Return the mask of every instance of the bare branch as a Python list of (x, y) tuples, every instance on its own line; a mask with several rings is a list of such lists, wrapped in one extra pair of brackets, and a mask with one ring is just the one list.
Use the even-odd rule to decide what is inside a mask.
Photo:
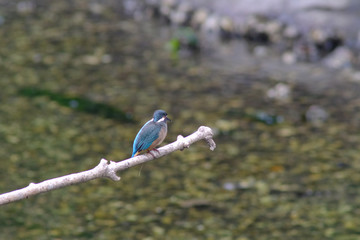
[(51, 179), (38, 183), (30, 183), (27, 187), (10, 192), (1, 194), (0, 197), (0, 205), (2, 205), (29, 197), (41, 193), (64, 187), (89, 181), (98, 178), (106, 177), (118, 182), (120, 178), (116, 173), (118, 172), (145, 162), (161, 157), (177, 150), (182, 150), (189, 147), (193, 143), (203, 139), (205, 139), (212, 151), (217, 147), (213, 139), (213, 132), (209, 127), (201, 126), (197, 131), (185, 138), (179, 135), (176, 141), (163, 147), (151, 152), (153, 154), (144, 154), (118, 162), (110, 161), (105, 159), (101, 159), (99, 164), (92, 169)]

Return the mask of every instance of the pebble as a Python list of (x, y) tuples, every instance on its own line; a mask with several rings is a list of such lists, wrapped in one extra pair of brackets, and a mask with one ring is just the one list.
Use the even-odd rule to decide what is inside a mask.
[(291, 25), (287, 25), (284, 30), (283, 32), (283, 36), (286, 38), (290, 39), (294, 39), (300, 36), (300, 33), (296, 27)]
[(283, 27), (282, 23), (281, 23), (278, 21), (274, 20), (270, 20), (265, 26), (265, 30), (268, 34), (274, 38), (280, 35), (281, 30)]
[(173, 24), (179, 25), (183, 25), (187, 20), (187, 13), (185, 12), (173, 10), (170, 15), (170, 19)]
[(290, 51), (286, 51), (288, 52), (284, 52), (282, 55), (282, 61), (286, 64), (291, 65), (295, 63), (296, 63), (297, 59), (295, 53)]
[(18, 2), (16, 6), (17, 6), (17, 11), (20, 13), (30, 13), (34, 11), (35, 7), (36, 7), (34, 2), (30, 1), (22, 1)]
[(219, 24), (221, 32), (221, 37), (224, 38), (231, 38), (234, 34), (235, 30), (233, 22), (230, 18), (224, 17), (222, 17)]
[(277, 100), (281, 101), (285, 101), (289, 99), (290, 97), (291, 91), (289, 86), (283, 83), (278, 83), (273, 87), (268, 90), (266, 94), (268, 98)]
[(214, 33), (218, 32), (219, 28), (219, 17), (213, 14), (213, 15), (208, 16), (204, 23), (203, 22), (202, 29), (203, 31), (209, 33)]
[(194, 14), (192, 19), (191, 24), (193, 27), (198, 28), (204, 23), (207, 18), (209, 14), (207, 10), (205, 9), (198, 9), (200, 10), (196, 10)]
[(360, 71), (354, 71), (353, 73), (352, 71), (352, 76), (351, 80), (355, 82), (360, 82)]
[(327, 35), (324, 30), (320, 29), (315, 29), (311, 31), (310, 35), (311, 39), (315, 42), (321, 42), (325, 41), (325, 40), (327, 37)]
[[(94, 14), (101, 15), (99, 14), (103, 13), (104, 8), (102, 4), (98, 3), (97, 3), (93, 2), (95, 3), (90, 3), (89, 6), (90, 11)], [(130, 4), (131, 2), (134, 8), (137, 4), (133, 2), (129, 1), (126, 1), (126, 3), (124, 3), (124, 6), (126, 6)]]
[(321, 107), (317, 105), (311, 105), (306, 112), (305, 116), (307, 121), (315, 125), (320, 125), (322, 124), (328, 119), (329, 115), (326, 110)]
[(170, 20), (171, 18), (172, 23), (179, 25), (184, 25), (188, 22), (190, 17), (191, 9), (190, 5), (186, 3), (183, 3), (179, 4), (178, 8), (171, 11)]
[(255, 46), (253, 52), (255, 56), (260, 57), (265, 57), (268, 53), (268, 49), (267, 47), (263, 45), (258, 45), (260, 46)]
[(174, 7), (177, 3), (177, 1), (175, 0), (161, 0), (161, 6), (166, 6), (170, 8)]

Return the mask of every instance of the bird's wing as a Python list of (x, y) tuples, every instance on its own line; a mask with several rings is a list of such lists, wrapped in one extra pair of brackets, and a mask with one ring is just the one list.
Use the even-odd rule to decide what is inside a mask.
[[(151, 121), (148, 121), (140, 130), (136, 137), (134, 141), (133, 148), (133, 157), (137, 152), (148, 149), (153, 142), (159, 137), (160, 128), (155, 127), (155, 123)], [(141, 138), (139, 137), (141, 134)]]

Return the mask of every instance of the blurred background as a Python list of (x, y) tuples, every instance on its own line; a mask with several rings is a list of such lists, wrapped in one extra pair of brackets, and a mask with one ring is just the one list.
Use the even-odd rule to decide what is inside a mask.
[(162, 158), (122, 172), (120, 182), (102, 179), (46, 193), (0, 207), (0, 239), (212, 239), (216, 240), (279, 239), (358, 239), (360, 222), (360, 174), (360, 136), (359, 5), (356, 1), (256, 1), (250, 1), (102, 0), (96, 1), (0, 0), (0, 136), (1, 142), (0, 193), (6, 192), (48, 179), (93, 168), (103, 158), (119, 161), (131, 157), (133, 139), (143, 124), (152, 117), (154, 110), (165, 109), (172, 120), (164, 144), (175, 141), (178, 134), (187, 136), (203, 125), (212, 127), (217, 148), (212, 153), (204, 142), (198, 142), (185, 151), (173, 153)]

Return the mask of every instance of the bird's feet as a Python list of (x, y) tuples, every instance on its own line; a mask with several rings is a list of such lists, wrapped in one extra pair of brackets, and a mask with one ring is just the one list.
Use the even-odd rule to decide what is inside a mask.
[(151, 156), (155, 158), (154, 154), (150, 151), (156, 151), (157, 153), (161, 153), (155, 148), (147, 151)]

